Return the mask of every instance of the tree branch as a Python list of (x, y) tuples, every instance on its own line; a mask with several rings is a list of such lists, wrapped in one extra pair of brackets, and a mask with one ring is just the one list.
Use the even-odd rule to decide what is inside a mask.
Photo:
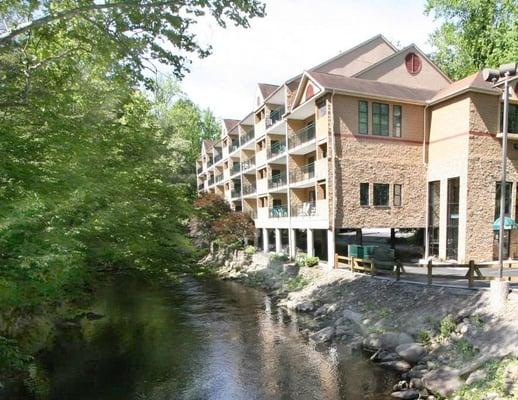
[(63, 11), (53, 14), (46, 15), (40, 18), (21, 24), (13, 29), (1, 34), (0, 35), (0, 46), (5, 45), (15, 38), (17, 36), (33, 29), (57, 21), (70, 18), (86, 12), (118, 8), (130, 8), (134, 7), (142, 9), (160, 7), (169, 5), (172, 6), (176, 2), (173, 0), (161, 1), (157, 2), (132, 4), (127, 1), (103, 4), (99, 4), (93, 3), (88, 6), (79, 7)]

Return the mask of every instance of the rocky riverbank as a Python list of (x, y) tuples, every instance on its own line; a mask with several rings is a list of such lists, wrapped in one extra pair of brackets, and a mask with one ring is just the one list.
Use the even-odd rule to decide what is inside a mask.
[(411, 284), (350, 273), (345, 270), (325, 271), (318, 267), (306, 268), (283, 262), (282, 257), (275, 255), (218, 252), (205, 257), (200, 264), (215, 266), (218, 275), (224, 279), (234, 279), (269, 291), (289, 313), (303, 314), (313, 322), (301, 332), (311, 341), (323, 345), (338, 341), (345, 342), (353, 350), (367, 352), (372, 361), (400, 373), (401, 380), (394, 385), (393, 397), (403, 399), (430, 399), (439, 398), (472, 399), (518, 399), (518, 299), (512, 295), (506, 311), (497, 316), (488, 309), (488, 292)]

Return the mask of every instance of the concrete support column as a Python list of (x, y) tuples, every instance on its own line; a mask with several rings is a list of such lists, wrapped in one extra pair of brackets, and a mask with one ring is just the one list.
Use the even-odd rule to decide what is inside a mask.
[(294, 259), (296, 256), (296, 234), (295, 229), (289, 229), (289, 255), (291, 259)]
[(336, 268), (335, 261), (335, 255), (336, 251), (335, 246), (335, 235), (333, 230), (327, 230), (327, 243), (328, 265), (328, 269), (331, 269)]
[(277, 253), (281, 253), (282, 252), (281, 235), (281, 230), (278, 228), (276, 228), (275, 231), (275, 250)]
[(268, 229), (264, 228), (263, 229), (263, 252), (268, 253), (269, 244)]
[(314, 257), (314, 233), (313, 229), (307, 229), (307, 255), (312, 257), (313, 255)]

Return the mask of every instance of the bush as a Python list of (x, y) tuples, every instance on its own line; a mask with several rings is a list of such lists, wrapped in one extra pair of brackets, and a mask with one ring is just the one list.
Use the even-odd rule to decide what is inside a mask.
[(440, 321), (440, 325), (439, 330), (440, 330), (440, 334), (443, 338), (447, 338), (448, 337), (453, 333), (455, 332), (456, 328), (456, 323), (454, 318), (452, 315), (448, 315)]
[(300, 290), (310, 283), (310, 280), (301, 275), (297, 275), (297, 276), (291, 279), (287, 282), (287, 287), (289, 291), (296, 291)]
[(306, 257), (306, 258), (305, 262), (307, 267), (311, 267), (315, 266), (319, 264), (319, 258), (317, 257), (313, 257), (313, 256), (311, 257)]
[(271, 255), (271, 260), (274, 261), (278, 261), (285, 262), (289, 260), (289, 256), (287, 254), (283, 253), (275, 253)]
[(318, 257), (308, 256), (304, 253), (300, 253), (297, 257), (295, 264), (299, 267), (311, 267), (315, 266), (319, 264), (319, 259)]
[(251, 245), (245, 247), (244, 252), (245, 254), (251, 256), (251, 255), (255, 254), (256, 250), (257, 249), (253, 246)]

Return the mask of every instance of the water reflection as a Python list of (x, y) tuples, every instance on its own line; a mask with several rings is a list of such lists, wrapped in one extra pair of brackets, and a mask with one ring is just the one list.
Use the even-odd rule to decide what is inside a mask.
[(72, 332), (64, 333), (43, 359), (51, 387), (49, 398), (62, 400), (103, 399), (111, 400), (220, 399), (385, 399), (393, 377), (375, 368), (361, 356), (352, 354), (342, 345), (319, 351), (300, 337), (297, 318), (286, 315), (264, 294), (231, 282), (207, 281), (201, 282), (186, 278), (180, 284), (167, 288), (158, 288), (133, 279), (128, 279), (109, 288), (100, 296), (94, 310), (106, 315), (102, 320), (83, 322), (82, 335)]

